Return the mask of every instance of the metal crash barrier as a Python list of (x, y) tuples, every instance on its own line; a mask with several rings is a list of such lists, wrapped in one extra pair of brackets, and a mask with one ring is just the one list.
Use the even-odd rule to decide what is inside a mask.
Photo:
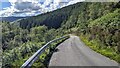
[(21, 67), (22, 68), (27, 68), (32, 66), (32, 65), (38, 58), (45, 50), (48, 46), (49, 47), (50, 44), (57, 41), (62, 39), (66, 39), (69, 38), (69, 35), (65, 36), (64, 36), (50, 41), (42, 47), (29, 58)]

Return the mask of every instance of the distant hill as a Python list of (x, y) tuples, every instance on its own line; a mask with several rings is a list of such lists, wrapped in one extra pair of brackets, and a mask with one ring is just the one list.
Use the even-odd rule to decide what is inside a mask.
[(25, 18), (27, 17), (0, 17), (0, 21), (3, 21), (12, 22), (19, 19)]

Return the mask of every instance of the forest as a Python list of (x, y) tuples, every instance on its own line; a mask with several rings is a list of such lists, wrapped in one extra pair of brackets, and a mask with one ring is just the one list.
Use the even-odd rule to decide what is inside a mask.
[[(120, 33), (120, 3), (118, 2), (103, 2), (105, 3), (95, 2), (92, 3), (88, 2), (81, 2), (79, 3), (78, 3), (59, 9), (36, 16), (35, 16), (20, 20), (20, 21), (13, 23), (2, 21), (0, 24), (1, 26), (2, 24), (2, 39), (3, 59), (3, 67), (11, 67), (20, 66), (32, 55), (41, 47), (46, 43), (49, 41), (62, 36), (69, 34), (74, 34), (80, 37), (81, 40), (88, 46), (92, 49), (120, 63), (120, 35), (119, 37)], [(43, 64), (37, 63), (33, 65), (44, 66), (44, 64)]]

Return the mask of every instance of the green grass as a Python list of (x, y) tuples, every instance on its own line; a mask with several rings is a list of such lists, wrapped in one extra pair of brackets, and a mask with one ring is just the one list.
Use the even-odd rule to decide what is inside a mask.
[(103, 44), (99, 41), (97, 39), (91, 40), (87, 39), (89, 38), (89, 35), (85, 35), (81, 34), (80, 37), (81, 40), (88, 46), (93, 50), (107, 57), (108, 57), (113, 60), (118, 61), (116, 62), (120, 63), (120, 53), (118, 52), (116, 52), (118, 51), (114, 49), (117, 47), (113, 46), (115, 47), (105, 46), (107, 45)]

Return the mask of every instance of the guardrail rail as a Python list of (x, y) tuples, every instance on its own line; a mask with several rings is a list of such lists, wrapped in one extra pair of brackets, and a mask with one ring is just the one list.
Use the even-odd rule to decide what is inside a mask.
[(22, 68), (27, 68), (32, 66), (32, 65), (38, 58), (45, 50), (48, 46), (49, 47), (50, 44), (57, 41), (62, 39), (66, 39), (70, 37), (69, 36), (70, 35), (65, 36), (52, 40), (47, 43), (36, 52), (20, 67)]

